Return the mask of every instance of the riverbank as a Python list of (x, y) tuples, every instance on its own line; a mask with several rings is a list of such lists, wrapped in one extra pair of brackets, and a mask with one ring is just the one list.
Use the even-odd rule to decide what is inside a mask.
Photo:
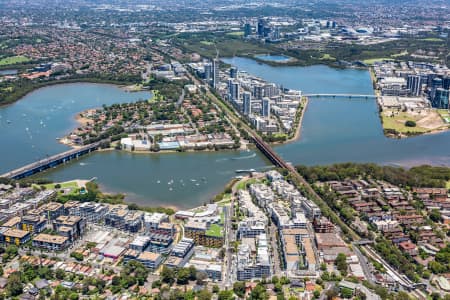
[[(302, 60), (297, 57), (290, 54), (289, 52), (285, 53), (281, 52), (276, 55), (281, 55), (291, 58), (285, 61), (280, 61), (266, 60), (256, 57), (255, 54), (243, 54), (237, 55), (237, 57), (248, 58), (252, 59), (260, 64), (264, 64), (268, 65), (272, 67), (307, 67), (321, 65), (327, 66), (336, 69), (353, 69), (366, 70), (370, 67), (359, 66), (351, 63), (346, 63), (333, 60), (319, 59), (314, 60), (306, 62)], [(270, 52), (269, 55), (273, 55)]]
[(299, 111), (300, 117), (299, 115), (298, 123), (294, 124), (296, 125), (295, 133), (293, 137), (289, 139), (284, 143), (282, 144), (290, 143), (299, 140), (301, 136), (301, 132), (303, 120), (305, 114), (308, 106), (309, 100), (307, 97), (302, 98), (304, 99), (304, 103), (302, 103), (303, 105), (301, 109), (301, 111)]
[[(36, 90), (46, 87), (55, 85), (59, 85), (73, 83), (83, 83), (106, 84), (111, 84), (116, 85), (123, 88), (134, 85), (134, 82), (130, 82), (120, 81), (105, 79), (94, 77), (82, 77), (78, 78), (73, 78), (54, 80), (45, 81), (39, 82), (27, 82), (27, 84), (21, 85), (20, 88), (11, 94), (5, 96), (1, 96), (0, 101), (0, 107), (6, 106), (14, 103)], [(137, 90), (133, 90), (134, 93)]]
[(206, 152), (212, 152), (233, 151), (240, 151), (244, 150), (245, 151), (247, 149), (240, 149), (242, 148), (234, 149), (225, 149), (227, 148), (222, 149), (214, 150), (216, 149), (211, 149), (205, 148), (207, 149), (188, 149), (176, 150), (178, 149), (170, 150), (149, 151), (141, 151), (137, 150), (133, 151), (125, 149), (123, 149), (119, 150), (127, 153), (138, 154), (161, 154), (180, 153), (185, 153)]
[(290, 63), (293, 63), (299, 60), (296, 58), (277, 53), (267, 53), (269, 54), (261, 55), (253, 55), (252, 58), (257, 61), (259, 62), (268, 63), (273, 63), (281, 65), (286, 65)]
[(420, 135), (441, 133), (449, 130), (450, 124), (446, 123), (440, 114), (434, 109), (430, 108), (426, 108), (418, 111), (403, 111), (384, 109), (380, 112), (380, 116), (384, 131), (387, 136), (395, 138), (405, 138)]
[(179, 208), (174, 205), (152, 206), (147, 206), (136, 203), (131, 199), (127, 199), (127, 193), (118, 193), (108, 192), (106, 189), (95, 182), (96, 178), (93, 178), (89, 180), (75, 179), (67, 182), (55, 183), (44, 185), (45, 188), (52, 188), (58, 190), (58, 198), (57, 200), (63, 203), (72, 200), (79, 200), (80, 196), (92, 194), (91, 199), (95, 199), (95, 202), (110, 204), (126, 204), (130, 209), (137, 210), (141, 210), (147, 212), (162, 212), (172, 216)]
[(85, 116), (86, 114), (95, 113), (96, 109), (96, 108), (92, 109), (89, 109), (79, 113), (75, 116), (75, 121), (81, 126), (86, 126), (90, 124), (91, 120)]
[(288, 137), (285, 141), (280, 141), (270, 142), (271, 145), (283, 145), (287, 144), (292, 143), (299, 140), (301, 136), (301, 133), (303, 118), (307, 108), (309, 99), (307, 97), (303, 97), (302, 102), (301, 102), (296, 114), (293, 127), (294, 132), (291, 132)]
[(384, 136), (395, 139), (403, 139), (416, 136), (442, 133), (450, 130), (450, 125), (439, 112), (437, 109), (428, 107), (412, 109), (401, 109), (399, 108), (383, 107), (383, 101), (381, 98), (381, 91), (376, 88), (376, 77), (372, 66), (369, 71), (371, 80), (377, 99), (378, 114), (383, 130)]

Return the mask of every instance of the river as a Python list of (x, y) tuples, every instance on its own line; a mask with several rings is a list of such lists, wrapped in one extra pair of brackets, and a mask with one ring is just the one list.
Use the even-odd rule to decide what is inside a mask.
[[(374, 162), (384, 164), (400, 165), (408, 167), (423, 164), (445, 165), (450, 166), (450, 132), (413, 137), (401, 140), (388, 138), (384, 136), (378, 113), (376, 99), (349, 99), (339, 98), (335, 99), (325, 98), (321, 99), (311, 98), (304, 116), (300, 139), (287, 145), (279, 146), (275, 148), (283, 158), (295, 164), (329, 164), (339, 162)], [(293, 66), (274, 67), (256, 62), (247, 58), (224, 59), (224, 61), (267, 80), (282, 85), (286, 88), (299, 89), (306, 94), (374, 94), (369, 72), (365, 70), (351, 69), (333, 69), (326, 66), (297, 67)]]
[[(96, 152), (83, 158), (39, 175), (57, 181), (69, 180), (75, 178), (88, 179), (96, 176), (101, 187), (109, 192), (123, 192), (127, 194), (127, 200), (141, 204), (172, 206), (183, 208), (192, 207), (206, 202), (224, 186), (235, 175), (235, 170), (252, 168), (263, 170), (271, 164), (257, 151), (237, 151), (158, 154), (133, 154), (117, 151)], [(446, 133), (416, 137), (403, 140), (395, 140), (384, 137), (374, 100), (311, 99), (303, 120), (300, 140), (275, 148), (287, 160), (295, 164), (325, 164), (350, 161), (371, 162), (409, 166), (425, 163), (440, 165), (450, 165), (450, 134)], [(0, 172), (5, 172), (29, 162), (68, 149), (63, 145), (58, 144), (55, 138), (63, 136), (75, 126), (74, 115), (81, 110), (102, 105), (148, 98), (149, 92), (127, 93), (115, 86), (84, 83), (45, 87), (29, 94), (14, 104), (0, 108), (0, 132), (2, 140)], [(301, 67), (271, 67), (243, 57), (224, 60), (244, 70), (289, 88), (299, 89), (306, 93), (344, 93), (373, 94), (372, 86), (368, 71), (350, 69), (340, 70), (323, 66)]]

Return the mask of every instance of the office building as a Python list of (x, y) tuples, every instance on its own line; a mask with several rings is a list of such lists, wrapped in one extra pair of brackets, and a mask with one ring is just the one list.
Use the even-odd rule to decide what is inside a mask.
[(237, 75), (238, 71), (237, 67), (230, 67), (230, 71), (229, 72), (230, 78), (237, 79)]
[(264, 35), (265, 20), (261, 18), (258, 20), (257, 27), (257, 33), (259, 37), (263, 37)]
[(407, 80), (407, 88), (410, 92), (410, 95), (413, 96), (419, 96), (421, 92), (421, 84), (422, 86), (421, 76), (419, 75), (408, 75)]
[(217, 88), (219, 84), (219, 65), (220, 63), (218, 59), (213, 59), (212, 62), (212, 82), (211, 84), (213, 88)]
[(262, 106), (261, 115), (265, 117), (270, 117), (270, 99), (265, 97), (262, 101)]
[(238, 100), (239, 100), (240, 96), (240, 85), (238, 81), (232, 80), (230, 81), (229, 82), (229, 90), (230, 100), (234, 102)]
[(434, 107), (440, 109), (448, 109), (449, 107), (449, 90), (446, 90), (442, 88), (437, 88), (435, 92), (434, 99), (433, 97), (432, 103), (432, 107)]
[(247, 37), (251, 35), (252, 33), (252, 28), (250, 23), (246, 23), (244, 26), (244, 36)]
[(268, 26), (265, 26), (263, 29), (263, 37), (268, 37), (270, 36), (272, 32), (272, 28)]
[(280, 37), (280, 32), (279, 27), (275, 27), (271, 33), (270, 39), (273, 41), (277, 41), (279, 40), (281, 36)]
[(432, 102), (434, 101), (437, 89), (441, 88), (443, 87), (443, 83), (441, 78), (437, 77), (432, 80), (432, 81), (430, 93), (430, 98)]
[(251, 114), (251, 93), (246, 91), (244, 92), (243, 93), (243, 114), (247, 116)]
[(245, 23), (244, 26), (244, 37), (247, 37), (252, 35), (252, 25), (249, 23)]
[(442, 85), (443, 89), (449, 90), (450, 88), (450, 75), (445, 77), (442, 80)]
[(270, 84), (265, 84), (263, 88), (264, 90), (264, 97), (273, 98), (271, 97), (277, 96), (280, 92), (279, 88), (273, 83), (268, 83)]
[(427, 80), (426, 78), (427, 86), (431, 87), (434, 79), (438, 76), (437, 75), (436, 73), (431, 73), (427, 74)]
[(206, 63), (204, 66), (204, 79), (207, 79), (205, 80), (209, 81), (211, 80), (213, 71), (212, 70), (212, 64), (210, 63)]
[(264, 87), (261, 85), (254, 85), (253, 88), (253, 97), (256, 99), (261, 100), (263, 98), (264, 92)]

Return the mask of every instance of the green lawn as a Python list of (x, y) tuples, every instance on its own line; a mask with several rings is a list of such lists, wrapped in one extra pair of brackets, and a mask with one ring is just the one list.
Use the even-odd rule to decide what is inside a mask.
[(414, 127), (409, 127), (405, 126), (405, 121), (408, 120), (415, 121), (417, 122), (420, 118), (420, 116), (415, 117), (403, 112), (400, 112), (393, 117), (387, 116), (383, 114), (382, 116), (383, 120), (383, 127), (386, 129), (394, 129), (398, 132), (403, 133), (410, 132), (423, 133), (429, 131), (429, 129), (418, 126)]
[(336, 59), (336, 58), (331, 56), (330, 54), (326, 53), (319, 59), (322, 60), (331, 60), (335, 61)]
[(258, 183), (259, 181), (258, 179), (252, 178), (251, 179), (245, 180), (238, 183), (236, 187), (237, 190), (242, 190), (246, 188), (246, 186), (251, 184)]
[(222, 231), (222, 227), (216, 224), (212, 224), (208, 230), (206, 231), (206, 235), (216, 237), (222, 237), (223, 235)]
[(439, 38), (426, 38), (424, 39), (420, 39), (420, 41), (433, 42), (442, 42), (443, 40)]
[(236, 32), (231, 32), (227, 33), (227, 35), (234, 36), (243, 36), (244, 34), (244, 32), (242, 31), (234, 31)]
[(447, 189), (450, 189), (450, 181), (447, 181), (446, 186)]
[(398, 57), (408, 55), (408, 51), (406, 50), (400, 53), (391, 55), (391, 57)]
[[(71, 189), (70, 193), (68, 194), (74, 194), (78, 193), (79, 189), (78, 190), (78, 185), (76, 181), (69, 181), (67, 182), (59, 183), (61, 185), (61, 189)], [(55, 189), (55, 185), (58, 184), (58, 183), (50, 183), (52, 184), (48, 184), (42, 185), (47, 189)]]
[(223, 195), (222, 200), (221, 200), (217, 202), (216, 203), (220, 206), (222, 207), (228, 205), (231, 201), (231, 194), (227, 193), (228, 194)]
[(288, 135), (284, 133), (276, 133), (272, 135), (274, 136), (273, 137), (276, 139), (280, 139), (285, 138), (287, 139)]
[(368, 65), (372, 65), (376, 62), (382, 61), (385, 60), (394, 60), (391, 58), (371, 58), (373, 59), (369, 59), (363, 60), (364, 63)]
[(217, 203), (219, 207), (223, 207), (229, 205), (231, 203), (231, 199), (227, 200), (223, 201), (225, 200), (223, 200), (219, 202), (217, 202)]
[(26, 57), (22, 56), (14, 56), (10, 57), (7, 57), (0, 60), (0, 66), (2, 66), (16, 64), (22, 63), (30, 61), (31, 60)]
[(164, 100), (163, 94), (162, 96), (159, 90), (151, 90), (152, 96), (148, 101), (149, 102), (158, 102)]
[(189, 51), (198, 53), (203, 56), (211, 57), (215, 57), (218, 49), (221, 57), (233, 56), (240, 55), (248, 55), (265, 54), (272, 51), (270, 46), (266, 45), (253, 43), (245, 41), (239, 38), (235, 38), (230, 36), (226, 39), (220, 37), (216, 38), (207, 36), (203, 39), (199, 40), (194, 39), (190, 39), (180, 40), (182, 43), (182, 47)]
[[(76, 181), (69, 181), (67, 182), (59, 183), (62, 189), (63, 188), (78, 188), (78, 185)], [(48, 184), (44, 185), (45, 188), (50, 189), (54, 189), (56, 184), (59, 184), (57, 183), (50, 183), (52, 184)]]
[(449, 110), (445, 109), (439, 109), (437, 110), (439, 114), (443, 119), (446, 123), (450, 123), (450, 114)]

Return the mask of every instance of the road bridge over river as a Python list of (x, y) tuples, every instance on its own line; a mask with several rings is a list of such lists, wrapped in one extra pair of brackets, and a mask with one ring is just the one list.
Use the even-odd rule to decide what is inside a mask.
[(22, 179), (33, 175), (56, 166), (67, 162), (74, 159), (92, 152), (98, 149), (102, 141), (94, 143), (78, 148), (69, 150), (65, 152), (54, 155), (38, 161), (32, 163), (6, 173), (0, 176), (3, 177), (13, 179)]
[(376, 99), (376, 97), (375, 95), (365, 94), (306, 94), (303, 96), (310, 98), (339, 98), (358, 99)]

